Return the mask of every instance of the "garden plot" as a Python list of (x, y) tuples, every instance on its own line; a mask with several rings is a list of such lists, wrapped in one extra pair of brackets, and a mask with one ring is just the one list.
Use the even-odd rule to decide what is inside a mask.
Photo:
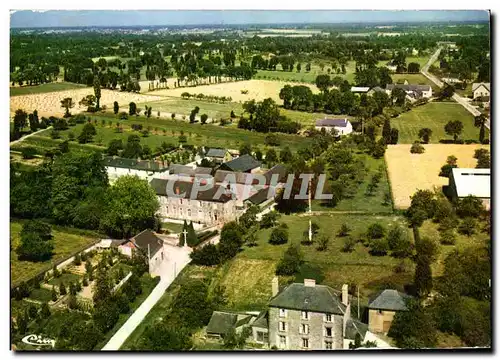
[(440, 168), (445, 164), (448, 156), (453, 155), (458, 158), (457, 162), (459, 167), (466, 168), (475, 168), (477, 160), (473, 158), (474, 151), (479, 148), (485, 148), (489, 150), (489, 146), (483, 145), (433, 144), (424, 145), (425, 153), (421, 154), (410, 154), (411, 144), (402, 144), (400, 145), (389, 145), (386, 151), (385, 155), (393, 199), (395, 208), (404, 209), (409, 207), (411, 201), (410, 196), (414, 194), (418, 189), (432, 189), (436, 186), (440, 187), (444, 185), (448, 185), (448, 179), (443, 177), (439, 177)]

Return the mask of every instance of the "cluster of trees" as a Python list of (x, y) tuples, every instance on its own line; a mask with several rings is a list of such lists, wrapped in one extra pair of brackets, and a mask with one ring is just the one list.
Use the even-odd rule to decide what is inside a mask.
[(23, 225), (20, 235), (20, 243), (16, 250), (20, 260), (37, 261), (44, 261), (48, 259), (52, 256), (54, 247), (50, 225), (37, 220), (28, 220)]
[(109, 186), (106, 170), (100, 153), (69, 152), (57, 156), (53, 159), (28, 170), (12, 166), (10, 178), (10, 209), (12, 216), (29, 219), (44, 218), (53, 220), (57, 224), (70, 225), (81, 228), (102, 230), (111, 236), (128, 237), (146, 228), (156, 229), (159, 223), (155, 214), (159, 206), (154, 192), (149, 186), (147, 182), (136, 177), (123, 177), (117, 180), (113, 186)]
[(188, 92), (184, 92), (181, 94), (181, 98), (185, 99), (189, 99), (191, 98), (200, 100), (204, 100), (210, 102), (214, 102), (223, 104), (227, 102), (231, 102), (232, 98), (231, 97), (221, 96), (209, 95), (205, 95), (201, 93), (197, 94), (196, 93), (192, 94)]
[(189, 279), (189, 281), (185, 281), (174, 298), (171, 305), (162, 320), (146, 327), (139, 341), (133, 345), (132, 350), (165, 351), (176, 351), (189, 350), (193, 349), (192, 334), (202, 327), (207, 325), (213, 312), (226, 304), (225, 288), (221, 286), (215, 286), (210, 291), (209, 284), (206, 280), (194, 279)]
[(255, 100), (246, 101), (243, 105), (244, 112), (249, 114), (249, 117), (241, 116), (238, 124), (238, 128), (250, 130), (254, 130), (260, 132), (279, 132), (293, 134), (297, 133), (301, 127), (300, 123), (292, 121), (285, 116), (280, 115), (280, 111), (278, 106), (270, 97), (260, 102), (255, 102)]

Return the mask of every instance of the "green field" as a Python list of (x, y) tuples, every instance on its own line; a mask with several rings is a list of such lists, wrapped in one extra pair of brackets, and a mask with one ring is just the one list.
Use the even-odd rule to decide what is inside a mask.
[(54, 262), (65, 259), (80, 249), (84, 249), (93, 243), (98, 240), (98, 235), (92, 232), (71, 228), (52, 226), (52, 231), (54, 243), (54, 254), (51, 260), (41, 262), (19, 261), (15, 250), (19, 244), (20, 240), (20, 232), (22, 228), (22, 221), (11, 219), (10, 226), (10, 234), (11, 248), (10, 255), (11, 277), (11, 285), (13, 286), (22, 281), (28, 280), (42, 271), (51, 269)]
[[(358, 189), (354, 197), (342, 199), (335, 207), (331, 208), (323, 205), (321, 200), (312, 200), (312, 211), (331, 211), (335, 212), (342, 211), (365, 212), (370, 213), (392, 213), (392, 207), (390, 203), (384, 205), (384, 196), (386, 193), (390, 193), (390, 187), (385, 170), (386, 166), (384, 158), (376, 159), (367, 155), (359, 155), (364, 157), (368, 168), (363, 183), (358, 186)], [(378, 171), (379, 167), (383, 167), (382, 176), (377, 188), (370, 197), (366, 195), (366, 189), (371, 180), (371, 177)]]
[(464, 126), (463, 131), (459, 138), (464, 140), (471, 139), (478, 140), (479, 134), (479, 128), (474, 127), (474, 119), (472, 115), (459, 104), (452, 102), (432, 102), (425, 105), (413, 108), (411, 111), (401, 114), (398, 118), (391, 119), (391, 126), (399, 130), (399, 144), (412, 144), (414, 141), (419, 140), (418, 135), (419, 130), (423, 128), (429, 128), (433, 131), (429, 143), (438, 143), (442, 139), (452, 140), (453, 137), (445, 133), (444, 127), (449, 121), (460, 120)]
[[(185, 121), (159, 118), (152, 117), (148, 119), (142, 116), (132, 117), (127, 120), (118, 120), (115, 115), (109, 113), (95, 116), (91, 116), (92, 120), (97, 120), (96, 130), (97, 134), (94, 138), (94, 143), (89, 145), (78, 145), (74, 143), (80, 149), (99, 149), (96, 144), (107, 146), (112, 139), (121, 139), (125, 142), (130, 134), (140, 134), (130, 128), (131, 124), (142, 124), (144, 129), (151, 127), (151, 131), (149, 137), (141, 137), (141, 143), (146, 144), (154, 150), (164, 142), (170, 143), (175, 145), (179, 144), (178, 139), (181, 131), (183, 131), (189, 145), (219, 147), (238, 149), (243, 143), (250, 143), (254, 147), (265, 151), (268, 147), (263, 143), (267, 134), (238, 129), (234, 125), (224, 127), (209, 124), (203, 125), (199, 123), (191, 124)], [(31, 137), (22, 142), (27, 144), (43, 142), (54, 145), (68, 138), (69, 131), (78, 136), (84, 125), (78, 123), (77, 125), (61, 132), (62, 140), (54, 140), (49, 137), (52, 130), (41, 131), (40, 136)], [(280, 134), (280, 147), (289, 146), (292, 151), (308, 146), (312, 143), (312, 139), (297, 135)], [(115, 132), (117, 121), (123, 126), (124, 131), (120, 133)], [(104, 119), (105, 125), (101, 125)], [(167, 130), (164, 134), (163, 129)]]
[(35, 94), (51, 92), (69, 90), (83, 88), (87, 87), (86, 85), (66, 82), (54, 82), (52, 83), (48, 83), (40, 85), (32, 86), (14, 87), (10, 87), (10, 96), (14, 96)]

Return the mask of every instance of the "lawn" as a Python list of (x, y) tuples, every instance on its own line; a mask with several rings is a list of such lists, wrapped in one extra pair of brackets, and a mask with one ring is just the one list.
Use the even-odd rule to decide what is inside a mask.
[(48, 284), (58, 286), (62, 283), (64, 283), (66, 287), (67, 286), (68, 286), (70, 282), (74, 282), (79, 281), (82, 277), (79, 275), (72, 273), (63, 273), (65, 274), (61, 274), (61, 276), (57, 278), (53, 278), (48, 281)]
[(464, 168), (475, 168), (477, 160), (473, 158), (474, 151), (479, 148), (484, 148), (488, 149), (491, 147), (484, 145), (430, 144), (424, 145), (425, 151), (423, 154), (410, 154), (411, 144), (400, 145), (389, 145), (385, 154), (393, 199), (395, 208), (404, 209), (410, 205), (410, 196), (414, 194), (418, 189), (427, 189), (432, 190), (435, 186), (440, 187), (444, 185), (448, 185), (448, 179), (443, 177), (439, 177), (440, 168), (445, 164), (448, 156), (453, 155), (458, 158), (457, 162), (459, 167)]
[(10, 96), (14, 96), (35, 94), (51, 92), (69, 90), (84, 88), (88, 86), (81, 84), (66, 82), (52, 82), (54, 83), (49, 83), (38, 85), (32, 86), (14, 87), (10, 87)]
[(54, 254), (51, 260), (41, 262), (19, 261), (15, 251), (20, 241), (20, 232), (22, 228), (22, 221), (11, 219), (10, 226), (10, 232), (11, 250), (10, 255), (11, 277), (11, 286), (15, 286), (22, 281), (27, 281), (42, 271), (51, 269), (54, 263), (67, 258), (78, 250), (86, 248), (98, 240), (98, 235), (93, 232), (58, 226), (52, 226), (52, 233), (54, 237)]
[(399, 130), (399, 144), (412, 144), (414, 141), (419, 140), (418, 135), (419, 130), (423, 128), (429, 128), (433, 131), (430, 139), (430, 143), (439, 143), (440, 139), (453, 140), (453, 136), (447, 135), (444, 130), (445, 125), (450, 121), (460, 120), (464, 126), (462, 133), (459, 138), (466, 140), (471, 139), (478, 140), (479, 136), (479, 129), (474, 126), (474, 117), (458, 103), (450, 102), (429, 102), (431, 103), (414, 108), (410, 111), (402, 114), (398, 117), (391, 120), (391, 126)]
[[(96, 115), (91, 118), (97, 120), (97, 134), (94, 138), (94, 144), (100, 144), (106, 147), (112, 139), (122, 139), (125, 143), (129, 135), (139, 133), (131, 129), (131, 124), (142, 124), (145, 129), (151, 127), (151, 134), (147, 137), (141, 137), (141, 143), (150, 146), (153, 151), (164, 142), (177, 145), (180, 132), (183, 131), (189, 145), (219, 147), (237, 149), (246, 142), (265, 151), (268, 147), (264, 145), (266, 134), (239, 129), (233, 126), (222, 126), (209, 124), (203, 125), (199, 123), (193, 124), (181, 120), (161, 119), (152, 117), (148, 119), (142, 116), (134, 117), (127, 120), (119, 120), (112, 114)], [(296, 135), (280, 134), (280, 147), (289, 146), (292, 151), (308, 146), (312, 143), (312, 139)], [(78, 123), (77, 125), (61, 132), (62, 140), (67, 139), (70, 131), (77, 137), (84, 125)], [(55, 141), (49, 138), (51, 130), (47, 130), (39, 134), (50, 142)], [(117, 121), (123, 126), (124, 131), (120, 133), (115, 132)], [(91, 150), (94, 146), (84, 145)], [(33, 138), (27, 138), (27, 144)], [(101, 125), (104, 119), (105, 125)]]
[(52, 300), (52, 292), (49, 290), (45, 288), (40, 288), (38, 289), (33, 289), (30, 294), (29, 298), (35, 300), (42, 302), (48, 302)]
[[(404, 225), (404, 220), (398, 216), (377, 216), (337, 214), (326, 215), (314, 216), (312, 220), (320, 226), (319, 234), (328, 236), (330, 240), (327, 251), (321, 252), (316, 249), (317, 243), (310, 246), (300, 245), (304, 256), (305, 264), (302, 268), (302, 273), (297, 275), (295, 281), (302, 281), (304, 277), (313, 277), (320, 283), (339, 289), (344, 283), (361, 285), (360, 293), (363, 297), (370, 295), (386, 284), (401, 287), (409, 280), (410, 273), (395, 274), (393, 270), (400, 260), (387, 256), (371, 256), (366, 248), (359, 242), (352, 253), (341, 252), (345, 239), (337, 236), (340, 226), (345, 222), (351, 229), (350, 235), (357, 240), (366, 230), (369, 225), (375, 222), (380, 222), (388, 229), (393, 226)], [(271, 261), (279, 260), (289, 244), (279, 245), (272, 245), (267, 243), (272, 229), (263, 229), (258, 232), (258, 247), (247, 248), (236, 257), (250, 260)], [(283, 215), (279, 221), (287, 224), (289, 229), (289, 243), (299, 244), (303, 239), (303, 233), (308, 229), (309, 217), (305, 215)], [(245, 282), (242, 277), (239, 282), (235, 278), (232, 283), (237, 284)], [(261, 273), (261, 266), (254, 269), (254, 273)], [(272, 286), (269, 281), (268, 286)]]
[[(335, 207), (331, 208), (323, 205), (321, 200), (312, 200), (312, 211), (331, 211), (335, 212), (342, 211), (365, 212), (372, 213), (392, 213), (392, 208), (391, 204), (384, 204), (384, 198), (385, 194), (390, 192), (390, 188), (385, 168), (386, 168), (385, 159), (376, 159), (367, 155), (357, 155), (364, 157), (367, 165), (368, 169), (363, 182), (358, 188), (357, 192), (353, 198), (346, 198), (341, 200)], [(371, 180), (372, 175), (376, 173), (380, 167), (383, 169), (381, 179), (377, 188), (371, 196), (366, 195), (366, 189)]]
[(179, 233), (181, 232), (183, 228), (183, 224), (180, 224), (168, 222), (165, 222), (161, 224), (161, 228), (164, 230), (168, 230), (171, 233)]

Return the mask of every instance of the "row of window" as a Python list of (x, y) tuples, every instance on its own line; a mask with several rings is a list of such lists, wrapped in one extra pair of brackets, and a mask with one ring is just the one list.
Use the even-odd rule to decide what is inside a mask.
[[(280, 307), (279, 312), (279, 317), (283, 318), (287, 318), (288, 314), (288, 313), (287, 309), (281, 309)], [(301, 311), (301, 319), (304, 320), (309, 320), (310, 316), (309, 312), (307, 311)], [(330, 314), (325, 314), (324, 317), (324, 321), (327, 322), (332, 322), (332, 315)]]
[[(287, 337), (282, 335), (279, 335), (279, 345), (282, 349), (287, 347)], [(307, 349), (311, 348), (310, 347), (310, 343), (308, 338), (302, 338), (301, 341), (301, 347)], [(333, 342), (331, 341), (325, 341), (324, 344), (324, 348), (328, 350), (334, 349), (333, 348)]]
[[(298, 331), (300, 335), (301, 334), (308, 335), (310, 331), (310, 327), (309, 324), (301, 324)], [(288, 330), (288, 324), (285, 322), (280, 321), (282, 322), (279, 322), (279, 331), (282, 332), (287, 332)], [(327, 327), (324, 327), (323, 335), (327, 337), (332, 337), (332, 327), (325, 326)]]

